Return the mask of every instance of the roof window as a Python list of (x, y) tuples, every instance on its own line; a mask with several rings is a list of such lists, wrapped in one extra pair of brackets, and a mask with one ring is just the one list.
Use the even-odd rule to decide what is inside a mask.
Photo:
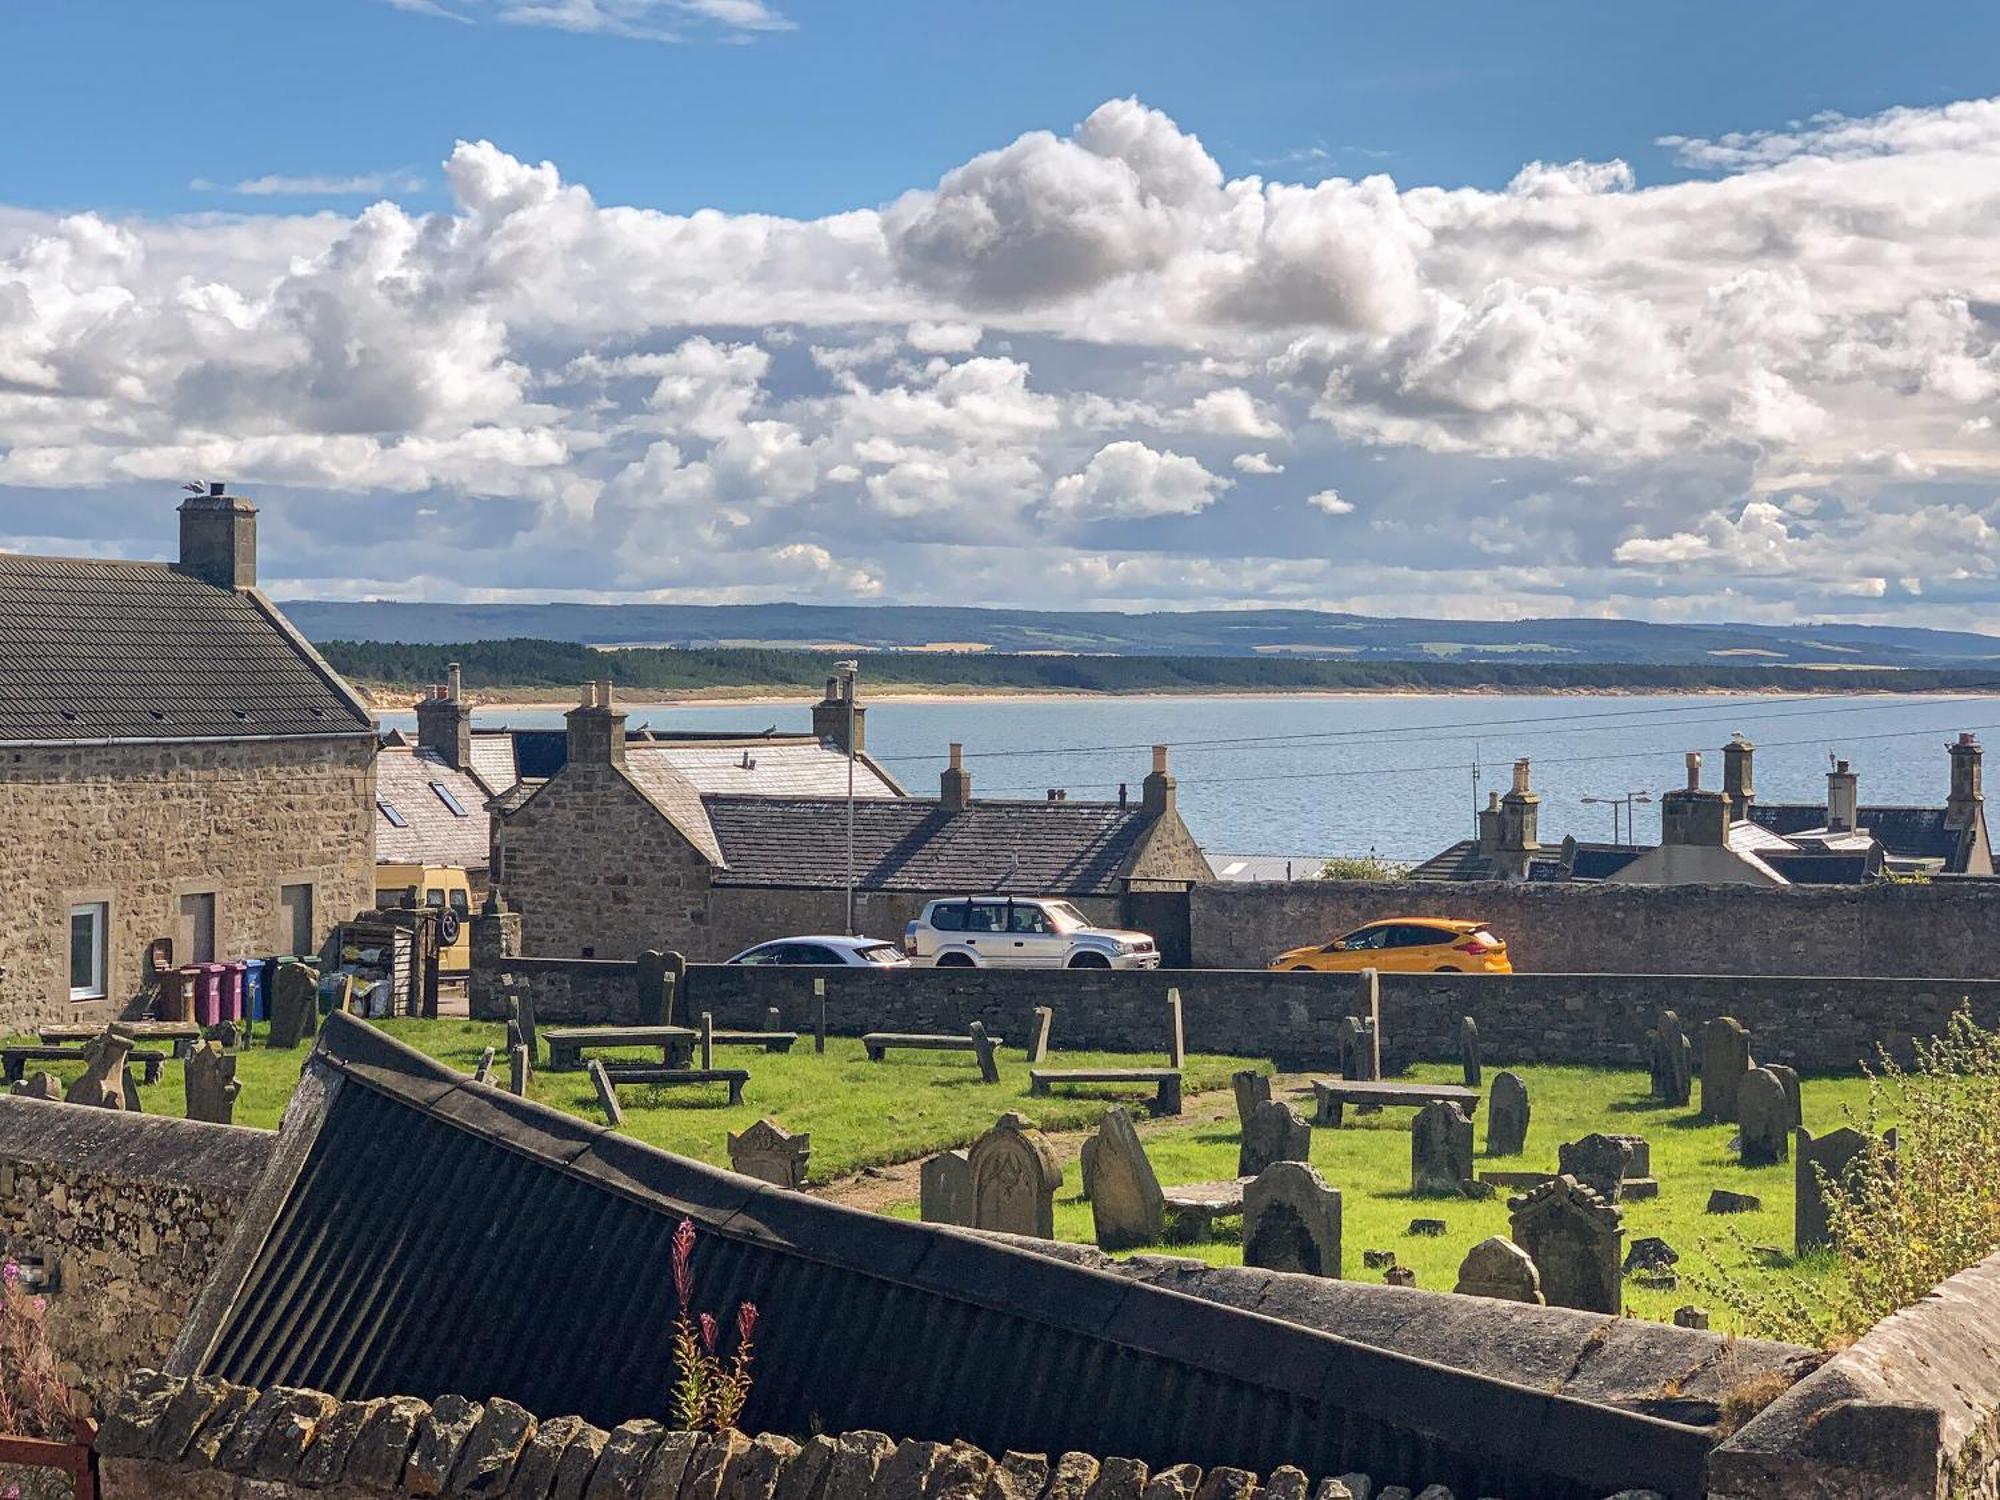
[(385, 798), (377, 797), (377, 809), (393, 828), (403, 829), (408, 827), (407, 821), (396, 806)]
[(452, 814), (461, 818), (469, 816), (466, 809), (448, 786), (441, 781), (430, 781), (431, 789)]

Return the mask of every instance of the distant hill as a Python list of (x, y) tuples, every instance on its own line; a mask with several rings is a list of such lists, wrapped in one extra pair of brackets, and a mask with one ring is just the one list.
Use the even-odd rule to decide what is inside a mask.
[(881, 652), (950, 650), (1000, 653), (1517, 663), (1949, 668), (2000, 665), (2000, 637), (1907, 627), (1841, 625), (1671, 624), (1599, 619), (1543, 619), (1505, 622), (1384, 618), (1307, 610), (1200, 611), (1133, 613), (902, 606), (493, 604), (286, 601), (285, 612), (312, 639), (426, 644), (523, 639), (597, 645), (690, 648), (862, 649)]

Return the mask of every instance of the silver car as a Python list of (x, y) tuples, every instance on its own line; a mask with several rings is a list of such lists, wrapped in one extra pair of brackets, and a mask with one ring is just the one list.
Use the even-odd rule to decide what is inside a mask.
[(1073, 904), (1059, 899), (993, 896), (933, 900), (905, 927), (904, 951), (913, 963), (947, 967), (1098, 968), (1149, 969), (1159, 967), (1160, 955), (1153, 937), (1145, 933), (1095, 927)]
[(751, 947), (726, 960), (728, 965), (785, 966), (856, 966), (860, 967), (907, 966), (909, 960), (893, 943), (873, 938), (826, 935), (809, 935), (768, 941)]

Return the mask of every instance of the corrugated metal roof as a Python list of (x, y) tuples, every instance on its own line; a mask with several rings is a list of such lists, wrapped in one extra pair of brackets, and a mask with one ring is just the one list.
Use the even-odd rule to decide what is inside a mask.
[(743, 1425), (751, 1431), (878, 1429), (897, 1435), (967, 1440), (993, 1451), (1074, 1449), (1165, 1462), (1423, 1473), (1472, 1494), (1504, 1493), (1518, 1500), (1589, 1500), (1640, 1483), (1680, 1500), (1699, 1496), (1705, 1431), (1429, 1363), (1256, 1314), (1049, 1259), (976, 1234), (867, 1214), (690, 1162), (454, 1074), (360, 1022), (336, 1013), (323, 1032), (274, 1166), (176, 1350), (171, 1368), (258, 1385), (306, 1385), (349, 1399), (397, 1393), (503, 1395), (541, 1414), (576, 1412), (603, 1426), (664, 1411), (671, 1377), (671, 1230), (683, 1215), (697, 1223), (696, 1305), (725, 1317), (744, 1298), (762, 1311), (756, 1381)]
[[(376, 859), (378, 863), (417, 863), (486, 869), (490, 858), (490, 819), (485, 807), (489, 796), (479, 779), (452, 768), (432, 752), (385, 745), (377, 757)], [(464, 814), (455, 813), (436, 792), (441, 784), (457, 801)], [(383, 802), (395, 808), (404, 826), (398, 827), (382, 809)]]
[(373, 721), (361, 704), (258, 595), (203, 583), (160, 564), (0, 554), (0, 740), (35, 741), (219, 738), (374, 733)]

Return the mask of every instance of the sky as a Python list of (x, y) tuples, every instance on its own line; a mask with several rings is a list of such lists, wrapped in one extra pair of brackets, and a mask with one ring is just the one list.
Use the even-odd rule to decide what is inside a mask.
[(278, 597), (951, 603), (1132, 609), (1266, 605), (1441, 616), (1870, 621), (2000, 630), (2000, 100), (1989, 99), (2000, 11), (1938, 4), (1402, 5), (1135, 0), (971, 6), (884, 0), (84, 0), (9, 3), (0, 28), (0, 550), (166, 557), (181, 483), (220, 478), (261, 505), (263, 582)]

